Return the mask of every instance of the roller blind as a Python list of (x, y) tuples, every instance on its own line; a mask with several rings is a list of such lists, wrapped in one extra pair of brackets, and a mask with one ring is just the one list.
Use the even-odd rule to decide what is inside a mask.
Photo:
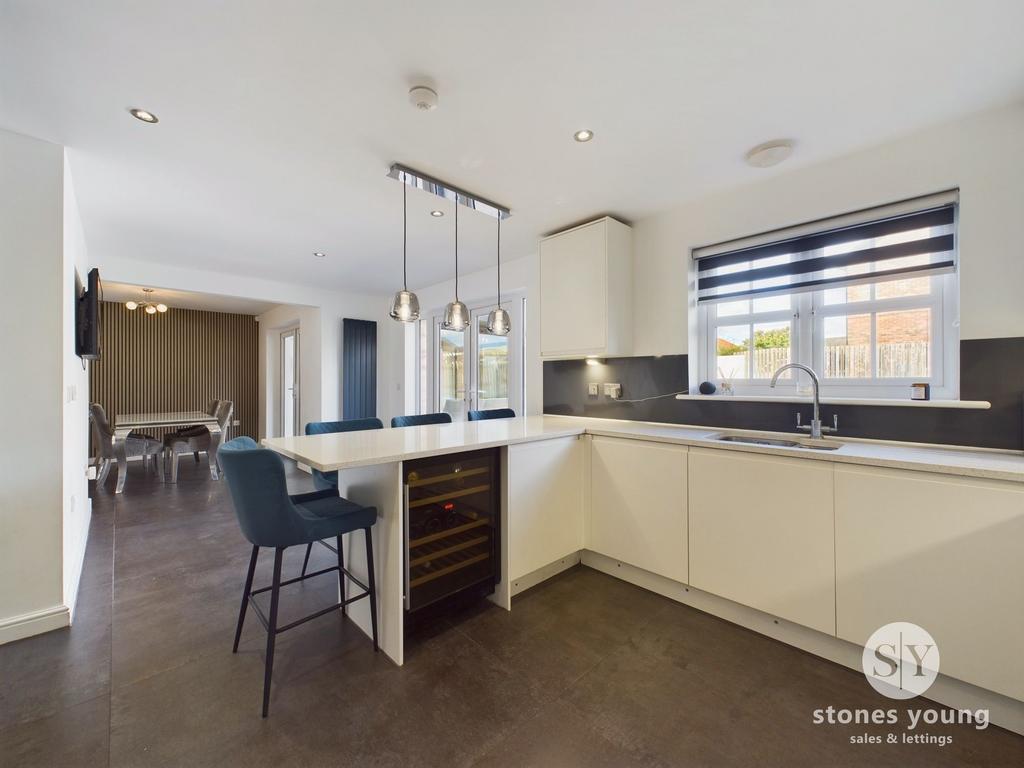
[(954, 271), (956, 264), (956, 192), (950, 192), (823, 221), (758, 237), (695, 250), (693, 254), (697, 267), (698, 303), (719, 302), (923, 276), (937, 275)]

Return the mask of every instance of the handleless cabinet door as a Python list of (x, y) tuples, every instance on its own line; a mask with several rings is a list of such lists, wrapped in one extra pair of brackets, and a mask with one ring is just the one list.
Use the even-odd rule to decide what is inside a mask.
[(836, 471), (836, 532), (838, 636), (861, 645), (877, 628), (894, 621), (908, 621), (926, 629), (937, 642), (942, 673), (1020, 700), (1024, 700), (1024, 549), (1024, 485), (881, 468), (838, 467)]
[(690, 583), (694, 587), (831, 635), (835, 635), (835, 574), (832, 463), (723, 450), (691, 449), (689, 456), (690, 513)]
[(540, 248), (541, 355), (583, 354), (605, 350), (607, 341), (607, 322), (608, 280), (606, 240), (607, 223), (600, 221), (542, 240)]
[(508, 496), (509, 576), (513, 581), (582, 549), (584, 518), (583, 511), (584, 441), (574, 436), (513, 445), (508, 447)]
[(591, 459), (591, 509), (588, 549), (684, 584), (688, 578), (687, 545), (687, 447), (645, 441), (595, 436), (592, 440)]

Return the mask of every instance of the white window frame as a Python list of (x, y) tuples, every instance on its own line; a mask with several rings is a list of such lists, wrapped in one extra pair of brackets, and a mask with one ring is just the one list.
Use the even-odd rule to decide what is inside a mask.
[[(822, 396), (837, 398), (890, 398), (909, 399), (910, 383), (929, 382), (932, 400), (956, 400), (959, 392), (958, 270), (948, 274), (929, 277), (932, 284), (930, 294), (826, 305), (823, 291), (792, 293), (791, 309), (717, 318), (717, 303), (707, 302), (697, 306), (698, 332), (698, 382), (711, 381), (720, 387), (721, 381), (717, 371), (717, 333), (712, 332), (719, 326), (749, 324), (751, 328), (758, 323), (791, 319), (791, 362), (806, 364), (819, 375)], [(830, 316), (886, 312), (920, 308), (931, 309), (930, 351), (931, 376), (926, 378), (826, 379), (823, 374), (824, 319)], [(770, 379), (730, 379), (733, 394), (752, 396), (793, 396), (804, 393), (810, 384), (805, 374), (780, 380), (776, 388), (770, 388)], [(871, 342), (872, 370), (876, 365), (875, 322), (873, 319)], [(691, 389), (697, 391), (696, 383)]]

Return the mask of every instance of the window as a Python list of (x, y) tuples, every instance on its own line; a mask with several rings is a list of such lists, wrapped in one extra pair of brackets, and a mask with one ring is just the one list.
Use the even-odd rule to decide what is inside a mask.
[(819, 376), (823, 393), (835, 397), (909, 397), (909, 383), (929, 382), (933, 399), (957, 398), (957, 353), (956, 196), (953, 192), (694, 251), (697, 276), (699, 333), (698, 380), (728, 381), (736, 394), (763, 395), (801, 394), (810, 381), (791, 370), (784, 373), (775, 391), (768, 386), (775, 370), (791, 361), (811, 366)]

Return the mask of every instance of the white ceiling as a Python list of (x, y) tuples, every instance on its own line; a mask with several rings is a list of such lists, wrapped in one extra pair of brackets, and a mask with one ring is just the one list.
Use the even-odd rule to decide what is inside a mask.
[[(150, 301), (166, 304), (171, 309), (190, 309), (249, 315), (260, 315), (277, 305), (272, 303), (243, 298), (188, 291), (154, 288)], [(132, 300), (140, 302), (146, 299), (142, 288), (150, 287), (103, 280), (102, 285), (102, 299), (106, 301), (121, 302)]]
[[(693, 197), (821, 160), (1024, 95), (1024, 3), (1019, 0), (794, 0), (737, 4), (679, 0), (558, 2), (277, 2), (182, 0), (165, 3), (0, 0), (0, 126), (67, 145), (90, 252), (98, 263), (107, 255), (232, 272), (344, 291), (394, 291), (400, 274), (401, 187), (384, 174), (394, 160), (422, 169), (514, 209), (502, 230), (507, 258), (533, 252), (538, 235), (607, 212), (630, 221)], [(424, 286), (451, 276), (452, 216), (430, 218), (438, 198), (410, 191), (410, 284)], [(494, 220), (469, 211), (460, 217), (463, 271), (484, 268), (494, 259)], [(754, 144), (782, 136), (798, 141), (794, 159), (769, 171), (748, 168), (741, 157)], [(437, 85), (441, 106), (433, 113), (416, 112), (406, 101), (408, 87), (423, 80)], [(132, 119), (125, 110), (132, 105), (155, 112), (162, 122), (152, 127)], [(595, 130), (596, 139), (581, 146), (571, 138), (580, 127)]]

